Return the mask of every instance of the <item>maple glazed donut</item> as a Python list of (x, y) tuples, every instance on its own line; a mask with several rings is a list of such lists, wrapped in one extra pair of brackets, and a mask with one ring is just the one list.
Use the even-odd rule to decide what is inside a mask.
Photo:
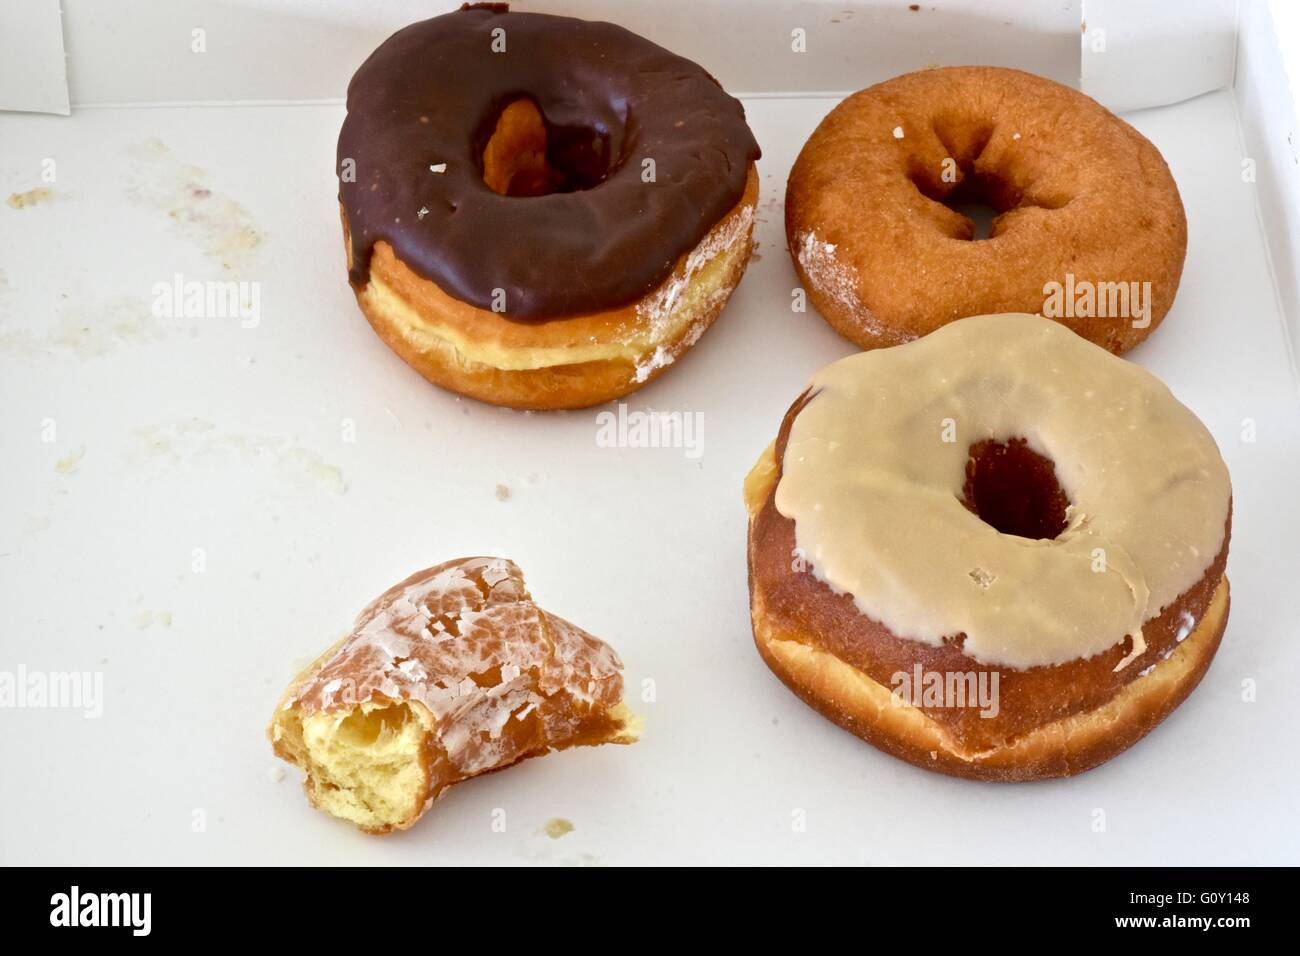
[(1080, 773), (1116, 755), (1144, 736), (1193, 690), (1217, 650), (1227, 619), (1231, 489), (1227, 469), (1208, 430), (1157, 378), (1041, 317), (1020, 314), (967, 318), (906, 345), (856, 354), (822, 369), (786, 415), (777, 436), (745, 480), (750, 521), (748, 557), (753, 634), (765, 663), (804, 701), (839, 725), (894, 756), (952, 776), (1019, 781)]
[[(1187, 224), (1178, 189), (1160, 152), (1142, 135), (1082, 92), (1016, 69), (952, 66), (903, 75), (849, 96), (826, 117), (805, 144), (790, 173), (786, 197), (786, 233), (795, 268), (813, 304), (838, 332), (863, 349), (899, 345), (964, 316), (1005, 312), (1041, 313), (1116, 354), (1132, 349), (1161, 322), (1176, 297), (1186, 250)], [(945, 204), (983, 203), (997, 211), (987, 239), (973, 240), (975, 223)]]
[(751, 251), (759, 152), (740, 105), (703, 68), (613, 24), (540, 14), (509, 12), (504, 4), (478, 4), (407, 27), (389, 38), (363, 64), (350, 83), (338, 150), (340, 199), (351, 282), (361, 309), (382, 339), (429, 381), (478, 400), (525, 409), (581, 408), (624, 395), (652, 380), (693, 345), (720, 313), (745, 270)]

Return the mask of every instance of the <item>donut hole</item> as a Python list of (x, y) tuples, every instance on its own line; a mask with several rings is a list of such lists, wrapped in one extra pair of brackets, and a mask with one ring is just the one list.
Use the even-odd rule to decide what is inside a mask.
[(352, 746), (369, 746), (387, 735), (399, 734), (410, 716), (406, 704), (394, 704), (384, 708), (369, 710), (359, 707), (337, 724), (337, 736)]
[(986, 440), (971, 445), (966, 470), (963, 504), (980, 519), (1002, 533), (1030, 539), (1054, 539), (1067, 527), (1067, 510), (1071, 504), (1058, 482), (1052, 460), (1031, 450), (1024, 439), (1014, 438), (1005, 443)]
[(916, 187), (925, 197), (946, 207), (959, 217), (955, 224), (954, 238), (976, 241), (992, 238), (997, 234), (997, 218), (1003, 214), (1020, 207), (1024, 194), (1013, 184), (992, 173), (976, 170), (972, 161), (968, 166), (957, 165), (962, 173), (956, 183), (932, 179), (914, 171), (911, 179)]
[(531, 98), (520, 98), (509, 103), (498, 114), (480, 151), (483, 180), (490, 189), (501, 195), (515, 197), (534, 197), (592, 189), (603, 181), (619, 166), (619, 158), (614, 156), (609, 131), (584, 127), (561, 127), (549, 123), (536, 103)]
[(950, 209), (970, 222), (972, 233), (969, 237), (973, 242), (990, 238), (993, 224), (1000, 211), (985, 203), (975, 202), (958, 202), (949, 200), (943, 203)]
[(1024, 190), (1005, 169), (999, 169), (983, 155), (996, 133), (993, 125), (956, 114), (935, 117), (932, 131), (942, 146), (943, 160), (936, 164), (931, 153), (914, 153), (908, 157), (908, 175), (917, 190), (928, 199), (946, 207), (955, 215), (943, 216), (945, 232), (955, 239), (978, 240), (996, 237), (999, 230), (998, 217), (1020, 207), (1025, 199)]

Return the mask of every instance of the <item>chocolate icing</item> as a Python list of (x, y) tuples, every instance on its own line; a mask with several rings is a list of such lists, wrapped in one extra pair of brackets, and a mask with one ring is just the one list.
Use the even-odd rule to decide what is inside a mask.
[[(405, 264), (455, 298), (491, 310), (496, 289), (504, 290), (505, 317), (522, 321), (555, 318), (627, 306), (667, 279), (677, 259), (694, 247), (742, 197), (750, 164), (761, 155), (739, 104), (704, 69), (614, 24), (541, 14), (507, 12), (502, 5), (483, 4), (414, 24), (389, 37), (362, 65), (348, 87), (347, 112), (338, 143), (340, 198), (352, 233), (354, 285), (366, 285), (374, 242), (387, 241)], [(481, 155), (502, 109), (524, 96), (532, 99), (544, 115), (552, 159), (574, 171), (565, 190), (527, 198), (498, 195), (483, 182)], [(655, 182), (643, 182), (643, 159), (655, 162)], [(493, 52), (493, 31), (504, 29), (505, 52)], [(355, 182), (342, 181), (346, 159), (355, 161)]]

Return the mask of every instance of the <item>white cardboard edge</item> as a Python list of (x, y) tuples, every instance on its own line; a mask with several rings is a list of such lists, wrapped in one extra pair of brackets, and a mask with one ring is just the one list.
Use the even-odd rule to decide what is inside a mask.
[[(737, 95), (853, 90), (932, 64), (981, 64), (1016, 67), (1072, 85), (1078, 84), (1077, 39), (1081, 0), (1031, 4), (1021, 0), (927, 0), (914, 10), (903, 0), (515, 0), (514, 9), (615, 22), (705, 66), (730, 91)], [(360, 4), (348, 0), (113, 0), (64, 0), (73, 104), (78, 105), (316, 101), (341, 101), (355, 69), (381, 41), (407, 24), (457, 9), (457, 0), (387, 0), (382, 4)]]
[(1081, 89), (1113, 111), (1119, 112), (1171, 104), (1232, 85), (1237, 31), (1237, 0), (1184, 0), (1174, 5), (1165, 0), (1083, 0), (1081, 40)]
[(0, 4), (0, 110), (70, 115), (70, 101), (64, 45), (62, 18), (58, 0), (25, 0), (21, 2)]
[[(1287, 62), (1268, 5), (1260, 1), (1243, 3), (1234, 91), (1246, 158), (1241, 175), (1255, 177), (1257, 210), (1276, 287), (1295, 381), (1300, 382), (1300, 237), (1300, 132), (1292, 90), (1298, 78), (1288, 77)], [(1291, 67), (1300, 71), (1300, 60), (1293, 60)]]

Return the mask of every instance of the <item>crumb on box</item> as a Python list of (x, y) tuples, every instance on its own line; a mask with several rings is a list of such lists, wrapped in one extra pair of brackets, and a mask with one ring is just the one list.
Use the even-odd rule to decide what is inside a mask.
[(13, 209), (21, 209), (36, 205), (53, 197), (53, 190), (47, 187), (39, 187), (20, 193), (13, 193), (8, 197), (7, 204)]
[(81, 446), (59, 459), (55, 465), (55, 471), (60, 474), (72, 474), (77, 471), (84, 456), (85, 452), (85, 447)]
[(571, 821), (564, 818), (555, 817), (547, 821), (543, 828), (546, 835), (552, 839), (558, 839), (574, 830), (574, 826)]

